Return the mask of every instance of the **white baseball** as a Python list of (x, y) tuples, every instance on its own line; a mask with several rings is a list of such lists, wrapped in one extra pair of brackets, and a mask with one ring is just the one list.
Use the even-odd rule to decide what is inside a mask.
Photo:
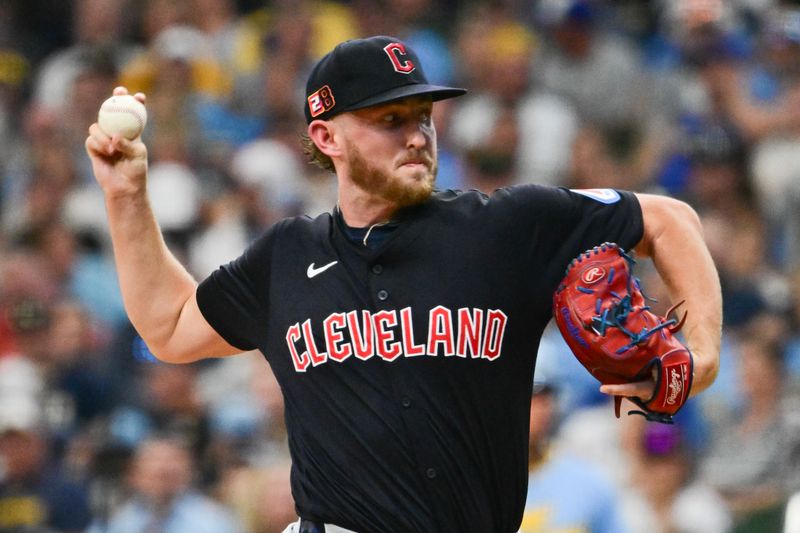
[(147, 118), (146, 108), (141, 102), (131, 95), (115, 95), (104, 101), (100, 108), (98, 115), (98, 125), (103, 132), (111, 136), (118, 133), (124, 137), (131, 140), (140, 136), (146, 124)]

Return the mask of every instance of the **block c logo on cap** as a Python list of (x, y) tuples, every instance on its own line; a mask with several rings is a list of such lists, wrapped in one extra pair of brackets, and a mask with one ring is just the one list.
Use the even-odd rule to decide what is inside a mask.
[(332, 109), (335, 105), (335, 100), (332, 91), (327, 84), (310, 95), (307, 99), (311, 117), (316, 117)]
[(411, 60), (407, 59), (407, 55), (405, 47), (402, 43), (394, 42), (384, 47), (384, 50), (390, 59), (392, 63), (394, 70), (403, 74), (409, 74), (415, 70), (415, 65)]

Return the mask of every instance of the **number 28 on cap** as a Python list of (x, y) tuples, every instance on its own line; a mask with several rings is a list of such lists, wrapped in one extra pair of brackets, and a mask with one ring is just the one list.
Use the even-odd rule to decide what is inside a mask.
[(308, 103), (311, 116), (315, 117), (332, 109), (335, 105), (335, 101), (333, 94), (328, 85), (327, 84), (310, 95), (308, 97)]

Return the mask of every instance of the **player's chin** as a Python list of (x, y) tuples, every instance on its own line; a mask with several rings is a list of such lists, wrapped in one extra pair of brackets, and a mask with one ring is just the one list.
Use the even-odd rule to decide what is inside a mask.
[(429, 199), (432, 193), (434, 186), (434, 180), (426, 178), (407, 185), (400, 190), (396, 191), (395, 200), (399, 207), (404, 207), (419, 204)]

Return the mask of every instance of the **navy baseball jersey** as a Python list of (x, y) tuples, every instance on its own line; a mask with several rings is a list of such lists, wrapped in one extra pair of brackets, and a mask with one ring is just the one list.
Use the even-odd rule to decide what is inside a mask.
[(292, 488), (299, 516), (363, 532), (515, 532), (520, 524), (526, 498), (529, 410), (535, 360), (541, 334), (551, 317), (552, 295), (569, 261), (584, 250), (608, 240), (630, 249), (641, 239), (643, 228), (640, 206), (632, 193), (609, 190), (580, 191), (529, 185), (502, 189), (490, 196), (475, 192), (440, 191), (422, 204), (402, 210), (378, 246), (367, 246), (352, 237), (338, 211), (313, 218), (291, 218), (272, 226), (236, 260), (214, 272), (198, 289), (198, 303), (207, 321), (231, 344), (243, 350), (260, 348), (272, 368), (285, 396), (285, 414), (293, 463)]

